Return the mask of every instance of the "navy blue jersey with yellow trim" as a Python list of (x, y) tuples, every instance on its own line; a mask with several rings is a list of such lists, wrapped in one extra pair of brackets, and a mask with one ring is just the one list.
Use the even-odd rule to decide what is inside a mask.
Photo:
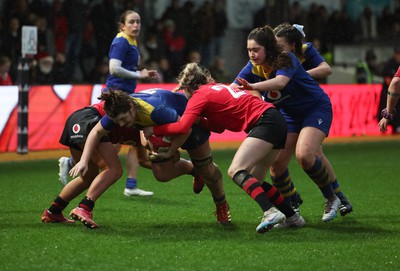
[(306, 71), (314, 68), (318, 66), (320, 63), (325, 62), (325, 60), (320, 54), (316, 48), (309, 42), (304, 42), (302, 46), (302, 52), (303, 52), (302, 56), (301, 56), (296, 55), (298, 58), (303, 67)]
[[(187, 101), (186, 97), (180, 93), (174, 93), (168, 90), (156, 89), (152, 89), (131, 94), (130, 95), (138, 107), (137, 113), (136, 124), (138, 128), (149, 126), (159, 125), (178, 121), (178, 117), (182, 115), (186, 107)], [(117, 125), (106, 115), (101, 120), (101, 124), (105, 130), (110, 130)]]
[[(129, 71), (136, 71), (139, 63), (140, 58), (139, 54), (139, 50), (137, 46), (136, 40), (131, 38), (124, 33), (120, 32), (114, 39), (111, 45), (109, 53), (109, 59), (116, 59), (121, 61), (121, 67)], [(128, 93), (133, 93), (135, 90), (137, 85), (136, 80), (118, 77), (110, 74), (108, 76), (106, 85), (110, 88), (117, 88), (124, 91)]]
[[(297, 57), (293, 54), (289, 53), (292, 60), (292, 66), (282, 69), (273, 71), (265, 68), (261, 65), (256, 65), (250, 61), (247, 64), (240, 72), (237, 77), (243, 78), (250, 83), (254, 83), (274, 78), (278, 75), (283, 75), (291, 79), (286, 86), (280, 91), (273, 91), (261, 92), (266, 101), (273, 103), (278, 108), (287, 114), (292, 115), (301, 114), (306, 112), (322, 102), (329, 102), (329, 98), (315, 80), (305, 71)], [(240, 83), (235, 80), (236, 85)]]

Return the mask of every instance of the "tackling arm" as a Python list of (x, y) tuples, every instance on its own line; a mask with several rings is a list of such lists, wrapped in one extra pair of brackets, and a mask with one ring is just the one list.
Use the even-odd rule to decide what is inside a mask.
[(102, 137), (108, 134), (109, 131), (105, 130), (102, 126), (100, 122), (98, 122), (90, 132), (85, 143), (84, 149), (80, 160), (70, 171), (70, 176), (75, 177), (80, 173), (84, 176), (88, 169), (88, 164), (90, 159), (93, 154), (94, 150), (98, 145)]

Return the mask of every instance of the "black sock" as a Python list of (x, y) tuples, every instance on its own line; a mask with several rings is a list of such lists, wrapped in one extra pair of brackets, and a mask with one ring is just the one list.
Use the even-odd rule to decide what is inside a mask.
[(213, 196), (213, 200), (216, 206), (217, 205), (224, 203), (226, 201), (225, 194), (222, 196), (217, 198)]
[(59, 196), (53, 201), (53, 202), (48, 211), (53, 214), (58, 214), (62, 213), (62, 212), (66, 207), (69, 203), (64, 200)]
[(277, 188), (266, 182), (263, 182), (261, 186), (267, 195), (268, 198), (275, 207), (284, 214), (287, 218), (292, 216), (296, 213), (294, 211), (278, 190)]
[(81, 200), (81, 201), (78, 206), (81, 208), (86, 210), (87, 211), (91, 212), (93, 209), (95, 204), (93, 200), (85, 196), (85, 198)]

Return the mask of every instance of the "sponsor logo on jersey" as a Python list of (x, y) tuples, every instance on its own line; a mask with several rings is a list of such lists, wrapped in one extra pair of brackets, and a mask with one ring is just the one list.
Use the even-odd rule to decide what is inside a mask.
[(280, 91), (269, 91), (267, 94), (267, 98), (271, 100), (279, 100), (281, 97), (282, 96)]
[(79, 124), (74, 124), (72, 128), (73, 133), (77, 134), (78, 133), (80, 132), (81, 128)]

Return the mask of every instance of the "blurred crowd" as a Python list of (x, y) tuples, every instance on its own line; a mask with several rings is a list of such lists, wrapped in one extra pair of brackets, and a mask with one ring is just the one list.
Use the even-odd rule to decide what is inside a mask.
[[(156, 82), (174, 82), (181, 67), (188, 61), (194, 61), (209, 68), (216, 80), (220, 82), (227, 82), (232, 79), (226, 74), (222, 50), (228, 24), (226, 10), (226, 1), (222, 0), (205, 1), (198, 7), (191, 1), (171, 0), (159, 19), (145, 14), (144, 0), (104, 0), (94, 1), (72, 0), (4, 0), (1, 7), (0, 42), (0, 85), (16, 81), (18, 61), (21, 55), (21, 26), (26, 25), (38, 26), (38, 52), (31, 60), (31, 84), (96, 83), (105, 83), (108, 72), (108, 53), (109, 47), (118, 30), (117, 22), (121, 13), (128, 8), (142, 15), (142, 29), (139, 42), (142, 66), (151, 69), (158, 69), (160, 76)], [(389, 7), (385, 8), (380, 16), (376, 16), (368, 5), (358, 20), (354, 21), (347, 14), (345, 9), (329, 13), (325, 6), (313, 4), (305, 11), (297, 1), (289, 5), (287, 1), (266, 1), (265, 6), (254, 14), (253, 27), (269, 24), (274, 27), (284, 21), (305, 25), (308, 41), (312, 41), (330, 63), (332, 49), (335, 44), (364, 42), (382, 40), (396, 42), (400, 35), (400, 8), (392, 13)]]

